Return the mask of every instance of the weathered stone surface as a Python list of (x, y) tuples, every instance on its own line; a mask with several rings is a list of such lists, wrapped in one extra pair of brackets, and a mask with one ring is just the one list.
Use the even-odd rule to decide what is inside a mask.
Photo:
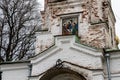
[[(21, 80), (19, 79), (26, 80), (48, 80), (49, 76), (54, 76), (51, 80), (70, 80), (72, 79), (77, 80), (81, 80), (81, 78), (77, 77), (78, 76), (72, 77), (74, 75), (70, 74), (57, 74), (56, 78), (53, 74), (51, 74), (47, 75), (47, 79), (40, 79), (46, 74), (48, 74), (48, 71), (54, 68), (57, 68), (58, 70), (63, 69), (71, 70), (82, 76), (85, 80), (108, 80), (108, 74), (107, 63), (106, 58), (109, 57), (110, 65), (111, 80), (120, 80), (120, 50), (106, 51), (102, 49), (95, 49), (98, 48), (103, 48), (116, 49), (115, 34), (115, 27), (114, 29), (115, 22), (115, 18), (113, 15), (112, 10), (110, 6), (109, 0), (49, 0), (45, 0), (45, 11), (41, 12), (43, 24), (42, 22), (42, 32), (37, 32), (36, 35), (36, 54), (38, 55), (31, 58), (30, 57), (30, 61), (26, 62), (15, 62), (0, 64), (0, 74), (2, 71), (2, 80)], [(79, 38), (79, 39), (74, 36), (75, 35), (67, 36), (63, 36), (65, 34), (62, 34), (63, 27), (62, 22), (63, 24), (64, 19), (68, 18), (70, 19), (74, 17), (77, 17), (78, 21), (76, 21), (78, 24), (78, 34), (76, 34)], [(80, 38), (80, 44), (76, 42), (76, 38), (78, 42)], [(104, 56), (105, 54), (109, 54), (111, 56)], [(73, 25), (72, 22), (71, 20), (71, 25)], [(58, 59), (59, 61), (60, 59), (59, 64), (58, 63)], [(97, 48), (92, 48), (92, 47), (96, 47)], [(57, 36), (59, 35), (63, 35), (61, 36)], [(84, 45), (81, 44), (86, 44)]]
[[(53, 34), (51, 35), (62, 35), (62, 19), (66, 17), (78, 16), (78, 36), (79, 36), (81, 41), (80, 42), (86, 45), (92, 46), (98, 48), (116, 48), (116, 46), (114, 38), (115, 36), (114, 29), (113, 25), (114, 26), (115, 19), (114, 18), (113, 13), (109, 13), (109, 11), (111, 11), (110, 3), (108, 1), (104, 0), (80, 0), (82, 1), (76, 0), (66, 0), (58, 2), (54, 0), (50, 2), (49, 1), (46, 3), (45, 14), (44, 22), (42, 23), (46, 24), (43, 26), (43, 29), (47, 29), (46, 28)], [(114, 33), (112, 35), (114, 36), (111, 36), (111, 33)], [(112, 32), (111, 31), (112, 29)], [(107, 42), (109, 43), (106, 43)]]
[(86, 44), (93, 47), (102, 48), (107, 47), (105, 43), (106, 43), (105, 39), (105, 35), (104, 35), (106, 31), (105, 32), (105, 28), (106, 24), (102, 23), (101, 24), (91, 25), (86, 32), (86, 34), (82, 35), (80, 39), (80, 42), (84, 44)]

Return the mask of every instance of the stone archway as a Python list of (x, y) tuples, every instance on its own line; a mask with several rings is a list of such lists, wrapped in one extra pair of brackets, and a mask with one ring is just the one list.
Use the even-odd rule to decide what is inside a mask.
[(86, 80), (83, 76), (76, 72), (72, 70), (65, 68), (59, 68), (61, 69), (58, 68), (54, 68), (49, 70), (38, 80)]

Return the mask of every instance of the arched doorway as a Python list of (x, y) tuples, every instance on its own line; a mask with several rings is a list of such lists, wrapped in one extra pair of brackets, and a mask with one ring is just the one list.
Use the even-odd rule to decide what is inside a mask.
[(65, 68), (59, 68), (61, 69), (57, 68), (54, 68), (49, 70), (39, 79), (42, 80), (86, 80), (83, 76), (76, 72), (72, 70)]

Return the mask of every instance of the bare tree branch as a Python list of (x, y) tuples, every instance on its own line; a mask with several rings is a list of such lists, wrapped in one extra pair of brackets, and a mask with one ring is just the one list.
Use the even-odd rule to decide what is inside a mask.
[(34, 54), (34, 46), (33, 46), (35, 39), (34, 37), (36, 29), (38, 29), (35, 27), (40, 27), (40, 17), (38, 9), (37, 10), (38, 5), (36, 0), (1, 0), (0, 3), (0, 60), (5, 61), (9, 61), (25, 59), (31, 55)]

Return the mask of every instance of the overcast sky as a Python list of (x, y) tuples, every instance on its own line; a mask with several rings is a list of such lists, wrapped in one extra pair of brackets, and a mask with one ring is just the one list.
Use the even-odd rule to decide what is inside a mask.
[[(116, 34), (119, 38), (120, 40), (120, 0), (111, 0), (112, 4), (112, 9), (113, 7), (114, 14), (116, 18), (116, 23), (115, 27), (116, 31)], [(119, 47), (120, 49), (120, 45), (119, 43)]]
[[(116, 34), (119, 38), (120, 40), (120, 0), (111, 0), (112, 4), (112, 9), (113, 7), (114, 14), (116, 18), (116, 23), (115, 28), (116, 30)], [(44, 5), (44, 0), (37, 0), (39, 1), (41, 6), (42, 6), (42, 10)], [(119, 46), (120, 48), (120, 43)]]

